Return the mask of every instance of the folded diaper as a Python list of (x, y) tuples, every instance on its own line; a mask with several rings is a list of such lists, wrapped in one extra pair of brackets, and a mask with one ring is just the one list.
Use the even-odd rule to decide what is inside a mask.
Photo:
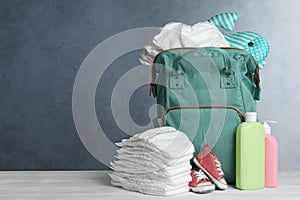
[(124, 139), (117, 144), (120, 148), (117, 152), (116, 159), (110, 164), (114, 172), (109, 173), (112, 185), (119, 186), (126, 189), (154, 195), (162, 195), (164, 196), (178, 194), (189, 191), (188, 183), (191, 179), (190, 173), (191, 169), (190, 160), (193, 157), (194, 147), (185, 134), (171, 127), (161, 127), (159, 128), (151, 129), (135, 135), (128, 139)]
[(158, 183), (142, 183), (138, 181), (135, 181), (110, 174), (111, 180), (112, 185), (119, 186), (124, 188), (128, 190), (136, 191), (147, 194), (161, 196), (166, 196), (179, 194), (188, 192), (189, 190), (188, 182), (186, 183), (180, 184), (175, 186), (157, 182)]
[(157, 180), (151, 178), (153, 177), (148, 178), (137, 175), (131, 174), (133, 175), (129, 175), (124, 173), (121, 173), (113, 172), (108, 175), (112, 176), (122, 178), (137, 182), (137, 183), (150, 184), (161, 184), (171, 186), (177, 186), (179, 185), (189, 183), (187, 182), (191, 181), (191, 176), (189, 175), (182, 176), (175, 178), (168, 178)]
[(191, 26), (183, 23), (177, 22), (173, 22), (169, 23), (162, 27), (159, 33), (155, 35), (151, 41), (146, 45), (145, 45), (142, 53), (141, 54), (139, 59), (142, 64), (148, 65), (152, 64), (155, 56), (159, 53), (164, 50), (175, 48), (190, 47), (204, 47), (209, 46), (226, 47), (230, 47), (229, 43), (228, 43), (223, 35), (216, 26), (206, 20), (205, 22), (200, 22)]
[(160, 168), (150, 164), (151, 163), (144, 163), (140, 164), (136, 163), (132, 163), (127, 161), (113, 161), (115, 162), (111, 162), (112, 169), (115, 171), (140, 174), (151, 173), (157, 175), (164, 176), (164, 177), (176, 175), (176, 174), (191, 170), (191, 166), (189, 162), (183, 163), (179, 165), (164, 167), (165, 168)]
[(177, 165), (184, 162), (187, 162), (192, 159), (193, 155), (191, 154), (186, 155), (186, 156), (174, 159), (167, 158), (153, 153), (148, 153), (142, 150), (138, 151), (135, 151), (135, 153), (131, 153), (133, 152), (129, 150), (127, 152), (125, 149), (127, 148), (123, 147), (125, 148), (121, 148), (122, 151), (118, 151), (119, 153), (114, 157), (119, 160), (131, 161), (137, 163), (143, 161), (147, 161), (151, 162), (160, 168), (169, 166), (173, 165)]
[(176, 158), (185, 156), (194, 152), (194, 147), (186, 135), (179, 131), (171, 127), (165, 127), (163, 128), (156, 128), (148, 130), (140, 134), (137, 134), (131, 138), (122, 140), (122, 142), (116, 144), (117, 146), (122, 147), (135, 147), (133, 148), (140, 147), (152, 151), (159, 153), (163, 156), (171, 158)]
[(150, 173), (139, 174), (122, 172), (113, 171), (113, 172), (109, 173), (112, 174), (112, 173), (116, 176), (123, 177), (123, 178), (127, 177), (129, 179), (136, 180), (134, 181), (146, 182), (149, 180), (153, 180), (162, 183), (173, 185), (179, 184), (185, 182), (190, 182), (191, 180), (190, 171), (189, 171), (182, 173), (177, 174), (172, 176), (161, 176)]

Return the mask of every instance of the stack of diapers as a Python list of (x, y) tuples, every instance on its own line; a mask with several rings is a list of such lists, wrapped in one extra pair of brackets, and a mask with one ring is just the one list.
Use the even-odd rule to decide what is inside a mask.
[(137, 134), (128, 139), (124, 139), (120, 142), (115, 144), (121, 148), (117, 151), (116, 160), (110, 163), (113, 170), (109, 175), (111, 178), (112, 185), (122, 187), (128, 190), (136, 191), (147, 194), (162, 196), (174, 195), (187, 192), (190, 190), (188, 185), (191, 180), (190, 172), (191, 170), (190, 159), (193, 157), (194, 147), (185, 134), (171, 127), (161, 127), (159, 128), (151, 129), (139, 134)]

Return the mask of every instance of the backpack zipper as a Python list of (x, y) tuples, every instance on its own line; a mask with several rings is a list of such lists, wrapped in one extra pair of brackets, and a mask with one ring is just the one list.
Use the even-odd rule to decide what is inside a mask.
[(164, 126), (163, 125), (165, 121), (165, 118), (168, 113), (173, 110), (186, 109), (230, 109), (236, 111), (238, 115), (241, 120), (241, 122), (244, 122), (245, 120), (245, 118), (242, 112), (238, 109), (232, 106), (222, 106), (212, 105), (210, 106), (173, 106), (164, 111), (161, 116), (161, 122), (160, 126)]
[[(152, 65), (153, 66), (158, 55), (163, 52), (171, 50), (175, 50), (186, 49), (192, 49), (205, 48), (203, 47), (179, 47), (177, 48), (172, 48), (164, 50), (160, 52), (154, 57)], [(226, 47), (219, 47), (217, 48), (224, 49), (230, 49), (243, 51), (249, 53), (249, 52), (245, 50), (240, 48)], [(255, 62), (257, 65), (257, 63), (253, 56), (251, 55), (253, 54), (250, 54)]]

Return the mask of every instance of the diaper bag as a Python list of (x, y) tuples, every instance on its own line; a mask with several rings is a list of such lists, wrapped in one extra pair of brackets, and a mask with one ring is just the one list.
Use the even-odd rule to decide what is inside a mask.
[(186, 48), (172, 49), (161, 52), (155, 58), (152, 68), (152, 80), (150, 92), (156, 98), (158, 118), (154, 120), (156, 126), (170, 126), (185, 133), (192, 142), (195, 148), (195, 155), (208, 143), (211, 149), (217, 156), (221, 162), (226, 181), (231, 184), (235, 184), (235, 134), (237, 126), (244, 121), (244, 114), (247, 112), (256, 112), (256, 102), (260, 97), (260, 89), (259, 70), (257, 64), (251, 54), (244, 50), (232, 48), (204, 47), (202, 48)]

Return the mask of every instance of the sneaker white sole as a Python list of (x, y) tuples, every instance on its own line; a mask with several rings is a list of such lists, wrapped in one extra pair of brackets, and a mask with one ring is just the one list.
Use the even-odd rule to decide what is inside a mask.
[(215, 185), (217, 189), (222, 190), (224, 190), (228, 188), (228, 185), (221, 182), (216, 179), (207, 172), (204, 167), (200, 165), (200, 164), (197, 160), (195, 156), (193, 160), (193, 161), (200, 169), (204, 171), (204, 172), (210, 179)]
[(202, 187), (190, 187), (190, 190), (193, 192), (203, 194), (209, 193), (213, 191), (214, 189), (215, 191), (215, 184), (214, 186), (213, 184), (208, 186)]

